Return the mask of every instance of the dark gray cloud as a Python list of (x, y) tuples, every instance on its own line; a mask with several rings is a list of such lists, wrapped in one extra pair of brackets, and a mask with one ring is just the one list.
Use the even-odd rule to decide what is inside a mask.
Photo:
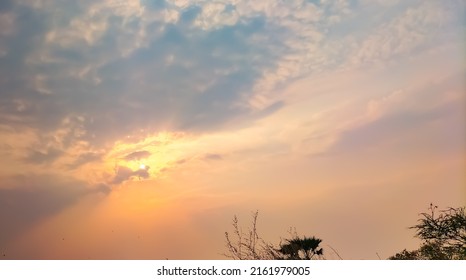
[(137, 160), (138, 160), (149, 157), (151, 154), (150, 152), (146, 151), (135, 151), (137, 152), (133, 152), (125, 156), (124, 159), (128, 161)]
[(148, 166), (134, 170), (125, 166), (117, 166), (115, 170), (115, 175), (112, 181), (113, 184), (119, 184), (125, 181), (129, 180), (134, 177), (140, 179), (145, 179), (150, 177), (149, 171), (150, 167)]
[(97, 193), (107, 194), (111, 191), (108, 186), (103, 184), (95, 186), (90, 186), (84, 182), (55, 175), (40, 175), (31, 174), (27, 175), (20, 175), (0, 178), (0, 248), (7, 248), (8, 240), (14, 237), (17, 233), (25, 230), (45, 218), (57, 213), (75, 203), (82, 197), (90, 194)]
[(37, 164), (49, 164), (53, 162), (60, 157), (64, 153), (62, 150), (51, 147), (44, 151), (40, 151), (34, 150), (30, 151), (29, 155), (24, 158), (24, 161), (28, 163)]

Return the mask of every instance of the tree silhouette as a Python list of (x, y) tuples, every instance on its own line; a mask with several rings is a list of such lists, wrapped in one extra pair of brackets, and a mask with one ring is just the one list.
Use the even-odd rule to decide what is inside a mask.
[(308, 260), (322, 258), (323, 254), (323, 248), (319, 247), (322, 240), (318, 238), (312, 237), (310, 238), (305, 236), (302, 238), (295, 236), (294, 238), (286, 240), (286, 243), (282, 244), (278, 250), (278, 251), (283, 257), (283, 259), (296, 260)]
[(393, 260), (466, 260), (466, 220), (465, 207), (455, 208), (448, 208), (437, 212), (438, 207), (431, 204), (429, 208), (430, 213), (421, 213), (422, 218), (418, 220), (418, 224), (409, 228), (417, 230), (415, 236), (419, 238), (423, 241), (419, 249), (411, 251), (405, 250), (389, 258)]

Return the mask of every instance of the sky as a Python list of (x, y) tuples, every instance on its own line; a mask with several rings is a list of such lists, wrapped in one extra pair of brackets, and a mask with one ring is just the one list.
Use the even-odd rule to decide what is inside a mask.
[(404, 249), (415, 249), (419, 244), (410, 228), (432, 202), (441, 208), (466, 206), (466, 111), (465, 2), (461, 0), (287, 0), (250, 1), (244, 0), (107, 0), (103, 1), (33, 0), (1, 0), (0, 11), (0, 259), (223, 259), (226, 252), (224, 233), (232, 230), (232, 219), (236, 215), (245, 232), (250, 225), (252, 213), (259, 210), (258, 233), (264, 240), (278, 245), (293, 227), (299, 235), (323, 238), (323, 250), (332, 258), (331, 245), (343, 259), (384, 259)]

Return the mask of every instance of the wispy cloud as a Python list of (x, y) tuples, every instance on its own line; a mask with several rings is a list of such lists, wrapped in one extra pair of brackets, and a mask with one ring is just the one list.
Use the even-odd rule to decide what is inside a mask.
[(137, 151), (126, 155), (124, 158), (125, 160), (129, 161), (134, 160), (138, 160), (149, 157), (151, 154), (150, 152), (146, 151)]
[(101, 153), (91, 152), (87, 152), (83, 154), (81, 154), (75, 159), (74, 159), (72, 163), (68, 164), (68, 167), (71, 169), (75, 169), (85, 164), (92, 162), (98, 161), (102, 159), (102, 155)]
[(30, 153), (24, 160), (27, 162), (37, 164), (43, 164), (50, 163), (57, 159), (57, 158), (63, 154), (63, 151), (61, 150), (56, 149), (52, 147), (44, 151), (38, 151), (34, 150), (30, 152)]
[(208, 153), (210, 154), (206, 154), (204, 157), (204, 159), (211, 160), (222, 160), (224, 157), (220, 154), (214, 154)]

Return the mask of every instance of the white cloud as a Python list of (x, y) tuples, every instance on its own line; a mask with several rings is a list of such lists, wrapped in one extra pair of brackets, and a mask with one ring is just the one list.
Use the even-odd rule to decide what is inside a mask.
[(389, 22), (381, 25), (360, 44), (349, 58), (354, 65), (370, 62), (388, 60), (398, 55), (410, 55), (415, 50), (426, 45), (439, 36), (442, 31), (442, 27), (447, 24), (452, 16), (444, 5), (439, 2), (427, 1), (416, 7), (410, 7), (400, 15)]
[(239, 16), (236, 10), (234, 9), (227, 11), (227, 7), (225, 3), (215, 2), (207, 2), (202, 6), (202, 10), (200, 14), (194, 22), (194, 25), (202, 29), (206, 30), (214, 28), (218, 28), (224, 26), (228, 26), (235, 25), (239, 19)]

